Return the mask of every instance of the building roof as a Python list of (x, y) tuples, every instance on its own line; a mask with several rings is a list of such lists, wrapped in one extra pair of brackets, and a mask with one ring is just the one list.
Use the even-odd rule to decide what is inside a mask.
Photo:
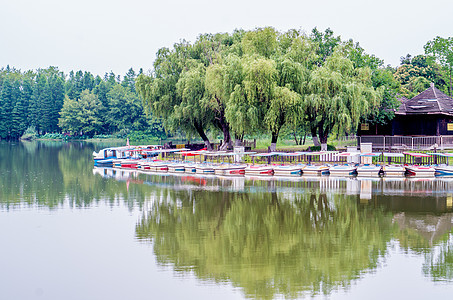
[(436, 114), (453, 115), (453, 99), (448, 96), (440, 91), (439, 89), (435, 88), (433, 83), (431, 83), (431, 86), (427, 89), (411, 99), (408, 99), (403, 97), (399, 99), (401, 101), (401, 105), (395, 113), (401, 115), (426, 114)]

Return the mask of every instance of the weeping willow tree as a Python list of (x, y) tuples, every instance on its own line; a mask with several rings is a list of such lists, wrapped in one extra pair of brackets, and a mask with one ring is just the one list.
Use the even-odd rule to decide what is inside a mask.
[(202, 106), (200, 101), (204, 96), (204, 84), (205, 70), (196, 59), (199, 55), (189, 43), (183, 42), (174, 45), (173, 51), (166, 48), (160, 49), (157, 54), (157, 58), (154, 64), (154, 72), (149, 76), (142, 74), (136, 79), (136, 88), (141, 96), (146, 108), (150, 110), (153, 114), (162, 118), (167, 128), (175, 130), (181, 129), (188, 133), (198, 133), (205, 143), (208, 149), (213, 149), (205, 131), (212, 120), (212, 116), (206, 108)]
[(297, 30), (290, 30), (282, 34), (269, 26), (249, 31), (237, 31), (232, 34), (202, 34), (193, 45), (186, 42), (177, 43), (172, 50), (164, 48), (159, 50), (152, 75), (148, 76), (142, 75), (137, 79), (137, 89), (151, 111), (165, 120), (167, 127), (197, 132), (209, 146), (205, 131), (210, 128), (223, 134), (222, 150), (231, 147), (231, 135), (240, 140), (246, 135), (271, 134), (271, 148), (275, 148), (280, 131), (286, 126), (295, 133), (299, 131), (310, 131), (315, 140), (325, 143), (330, 133), (352, 132), (356, 129), (361, 117), (369, 114), (378, 107), (380, 94), (374, 90), (371, 84), (371, 71), (363, 66), (366, 62), (364, 53), (359, 51), (352, 53), (350, 49), (362, 49), (351, 47), (344, 43), (329, 30), (323, 33), (315, 29), (310, 37)]
[(371, 80), (371, 71), (368, 67), (358, 68), (354, 68), (353, 62), (347, 58), (342, 48), (338, 47), (331, 56), (327, 58), (324, 65), (315, 69), (311, 73), (307, 88), (307, 94), (304, 98), (305, 114), (310, 123), (310, 129), (316, 145), (317, 139), (322, 144), (326, 144), (328, 135), (333, 132), (338, 133), (350, 132), (356, 130), (362, 116), (368, 114), (379, 105), (381, 96), (380, 91), (373, 88)]
[(241, 61), (243, 72), (243, 81), (235, 86), (234, 90), (231, 94), (226, 111), (226, 116), (234, 132), (241, 134), (241, 133), (254, 134), (265, 131), (265, 122), (263, 122), (270, 103), (274, 96), (274, 90), (277, 73), (275, 61), (260, 57), (244, 57)]

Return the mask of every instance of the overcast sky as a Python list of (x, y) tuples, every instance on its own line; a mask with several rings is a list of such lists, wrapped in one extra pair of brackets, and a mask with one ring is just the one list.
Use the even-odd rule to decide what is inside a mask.
[(401, 56), (423, 54), (423, 44), (437, 36), (446, 37), (453, 36), (453, 0), (412, 1), (390, 0), (233, 0), (224, 1), (206, 0), (121, 0), (0, 0), (0, 68), (9, 65), (23, 71), (54, 66), (67, 73), (71, 70), (89, 71), (99, 76), (111, 71), (123, 76), (131, 66), (137, 71), (142, 68), (146, 71), (151, 69), (157, 50), (162, 47), (170, 47), (183, 38), (193, 43), (200, 33), (231, 32), (235, 29), (251, 30), (260, 27), (271, 26), (280, 31), (291, 29), (301, 29), (309, 33), (314, 26), (323, 31), (329, 27), (344, 40), (351, 39), (359, 43), (370, 54), (374, 54), (390, 65), (397, 66)]

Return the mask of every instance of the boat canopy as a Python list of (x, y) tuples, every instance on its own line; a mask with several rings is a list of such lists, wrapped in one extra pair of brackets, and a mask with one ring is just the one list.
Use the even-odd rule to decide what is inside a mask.
[(274, 156), (277, 154), (270, 152), (272, 153), (260, 153), (251, 155), (249, 156), (256, 157), (269, 157)]
[(356, 156), (360, 155), (360, 152), (343, 152), (336, 154), (333, 156), (345, 157), (349, 157)]
[(381, 155), (381, 153), (374, 153), (370, 152), (372, 153), (361, 153), (360, 156), (365, 157), (377, 157)]
[(256, 154), (256, 152), (232, 152), (220, 151), (217, 151), (213, 152), (207, 152), (203, 153), (203, 155), (210, 156), (227, 156), (244, 155), (249, 155)]
[(433, 155), (434, 155), (442, 157), (453, 157), (453, 153), (428, 153), (426, 154)]
[(403, 152), (403, 154), (408, 155), (414, 157), (419, 157), (417, 158), (424, 157), (431, 157), (431, 155), (423, 153), (415, 153)]
[(404, 154), (402, 153), (393, 153), (385, 152), (383, 153), (382, 153), (384, 157), (404, 157)]
[(275, 155), (282, 156), (290, 157), (293, 156), (295, 157), (305, 155), (310, 152), (292, 152), (288, 153), (284, 152), (273, 152)]
[(304, 155), (313, 156), (318, 156), (328, 154), (335, 153), (339, 153), (336, 151), (319, 151), (317, 152), (304, 152)]

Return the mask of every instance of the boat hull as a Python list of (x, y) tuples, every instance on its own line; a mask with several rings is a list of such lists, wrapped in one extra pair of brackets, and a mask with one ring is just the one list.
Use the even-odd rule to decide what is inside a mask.
[(183, 173), (185, 172), (185, 168), (184, 165), (168, 165), (168, 172), (173, 173)]
[(422, 166), (406, 166), (406, 172), (407, 176), (422, 177), (434, 177), (435, 175), (436, 170), (432, 167)]
[(453, 166), (435, 166), (435, 176), (453, 176)]
[(245, 166), (231, 167), (225, 166), (227, 167), (218, 167), (214, 169), (216, 175), (237, 176), (240, 175), (245, 175)]
[(359, 166), (357, 169), (357, 176), (374, 177), (379, 177), (382, 169), (380, 166), (373, 166), (369, 165), (371, 166)]
[(328, 166), (323, 166), (307, 165), (309, 166), (305, 166), (302, 170), (302, 175), (309, 175), (313, 176), (313, 175), (317, 176), (322, 175), (327, 175), (329, 174), (329, 170)]
[(406, 172), (406, 169), (402, 166), (383, 166), (383, 173), (385, 177), (404, 177)]
[(245, 168), (245, 175), (255, 175), (268, 176), (272, 176), (274, 173), (274, 171), (272, 167), (262, 166), (249, 166)]
[(277, 176), (301, 176), (302, 174), (302, 169), (299, 167), (289, 167), (291, 166), (286, 167), (282, 166), (277, 166), (279, 167), (274, 167), (274, 175)]
[(357, 175), (357, 167), (353, 166), (343, 165), (337, 165), (339, 166), (334, 166), (329, 168), (330, 177), (331, 176), (352, 176)]

